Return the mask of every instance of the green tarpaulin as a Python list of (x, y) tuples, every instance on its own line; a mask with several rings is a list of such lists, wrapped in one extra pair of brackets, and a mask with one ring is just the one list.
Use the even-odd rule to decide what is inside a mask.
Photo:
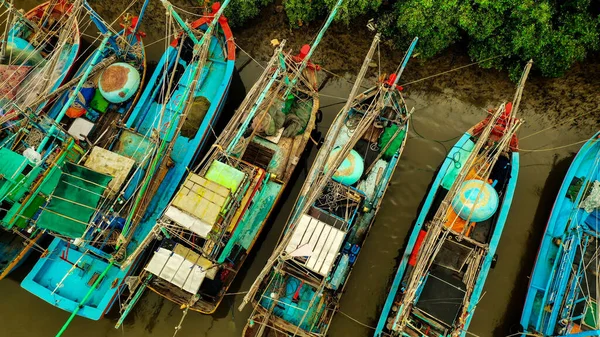
[(28, 165), (28, 161), (25, 157), (6, 148), (0, 148), (0, 198), (4, 198), (7, 194), (11, 192), (14, 186), (24, 177), (22, 174), (24, 168)]
[(112, 177), (99, 173), (78, 165), (70, 163), (66, 163), (63, 167), (59, 183), (49, 197), (49, 201), (43, 210), (37, 222), (37, 226), (70, 237), (80, 237), (84, 232), (95, 211), (98, 204)]

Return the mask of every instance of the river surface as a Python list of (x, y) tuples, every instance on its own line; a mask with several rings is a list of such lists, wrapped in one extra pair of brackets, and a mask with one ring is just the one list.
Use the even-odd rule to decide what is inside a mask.
[[(528, 280), (548, 216), (562, 179), (579, 145), (555, 149), (590, 137), (598, 128), (598, 119), (589, 114), (559, 125), (567, 110), (573, 117), (590, 106), (598, 108), (600, 101), (597, 95), (600, 83), (590, 82), (586, 70), (576, 74), (561, 80), (532, 79), (531, 89), (525, 88), (521, 113), (526, 122), (520, 132), (522, 150), (553, 149), (541, 151), (523, 151), (516, 193), (498, 250), (498, 263), (490, 273), (469, 331), (472, 335), (501, 337), (519, 331), (518, 324)], [(436, 79), (419, 86), (409, 86), (405, 92), (408, 108), (415, 107), (412, 127), (406, 147), (374, 225), (352, 273), (341, 303), (341, 311), (368, 326), (374, 326), (386, 296), (387, 284), (395, 272), (396, 260), (407, 238), (434, 173), (456, 138), (487, 115), (485, 110), (512, 99), (514, 89), (504, 73), (477, 69), (454, 73), (452, 81)], [(19, 284), (35, 261), (35, 257), (0, 284), (0, 336), (13, 337), (29, 336), (38, 337), (54, 336), (70, 315), (28, 294)], [(77, 317), (63, 336), (84, 337), (113, 337), (172, 336), (182, 317), (182, 309), (152, 292), (146, 292), (123, 326), (117, 330), (113, 327), (118, 316), (115, 307), (109, 316), (95, 322)], [(306, 153), (305, 167), (300, 167), (294, 184), (288, 188), (286, 197), (229, 291), (233, 293), (246, 291), (260, 271), (274, 247), (302, 184), (306, 171), (317, 151), (314, 145)], [(353, 62), (344, 62), (332, 41), (326, 40), (321, 55), (317, 52), (314, 59), (335, 70), (341, 77), (332, 76), (322, 88), (321, 104), (324, 117), (318, 129), (324, 134), (347, 95), (366, 49), (362, 49)], [(177, 337), (239, 337), (251, 310), (248, 306), (242, 313), (236, 310), (243, 295), (230, 295), (214, 315), (208, 316), (192, 312), (187, 315)], [(238, 69), (222, 119), (226, 121), (262, 71), (262, 67), (238, 50)], [(233, 31), (240, 36), (237, 43), (261, 62), (269, 56), (267, 41), (277, 35), (277, 30), (255, 37), (256, 26)], [(468, 63), (454, 60), (411, 61), (406, 71), (407, 78), (415, 79)], [(328, 335), (333, 337), (371, 336), (372, 330), (338, 313), (334, 319)], [(155, 43), (148, 51), (149, 61), (157, 61), (162, 51), (162, 43)], [(284, 26), (279, 33), (290, 39), (311, 33), (292, 33)], [(357, 42), (346, 40), (355, 46), (367, 46), (371, 41), (362, 37)], [(153, 30), (146, 41), (151, 43), (163, 34)], [(336, 27), (333, 34), (343, 34), (345, 27)], [(568, 83), (586, 84), (584, 90)], [(398, 60), (403, 54), (396, 52), (391, 59)], [(556, 97), (551, 104), (545, 104), (549, 96)], [(291, 46), (301, 45), (304, 41), (292, 41)], [(553, 125), (555, 128), (535, 134)], [(594, 97), (585, 96), (594, 92)]]

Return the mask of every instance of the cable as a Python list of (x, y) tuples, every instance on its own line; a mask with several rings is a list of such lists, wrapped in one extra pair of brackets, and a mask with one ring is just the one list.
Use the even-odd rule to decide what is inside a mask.
[(518, 151), (521, 152), (542, 152), (556, 150), (565, 148), (584, 143), (588, 141), (590, 139), (587, 139), (573, 143), (557, 147), (552, 148), (540, 149), (523, 149), (519, 148)]

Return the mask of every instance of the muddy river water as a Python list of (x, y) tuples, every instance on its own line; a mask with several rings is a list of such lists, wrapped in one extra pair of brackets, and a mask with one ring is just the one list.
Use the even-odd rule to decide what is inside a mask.
[[(562, 147), (590, 137), (598, 128), (598, 118), (585, 112), (599, 106), (598, 94), (600, 87), (597, 76), (589, 76), (590, 69), (598, 71), (597, 60), (591, 60), (592, 66), (586, 70), (578, 65), (573, 74), (558, 80), (537, 79), (535, 73), (529, 86), (525, 90), (521, 115), (526, 121), (520, 132), (522, 152), (518, 184), (511, 210), (498, 250), (498, 262), (490, 273), (469, 331), (476, 336), (505, 336), (518, 331), (518, 322), (530, 273), (550, 210), (563, 177), (579, 145)], [(485, 110), (512, 98), (514, 87), (503, 72), (481, 70), (475, 67), (447, 75), (446, 79), (434, 79), (405, 89), (408, 108), (415, 106), (413, 125), (406, 148), (373, 228), (353, 271), (341, 303), (341, 311), (366, 326), (360, 325), (341, 314), (336, 315), (329, 332), (332, 337), (370, 336), (372, 331), (368, 326), (374, 326), (386, 295), (387, 285), (394, 272), (396, 261), (437, 167), (441, 163), (454, 140), (486, 115)], [(20, 282), (34, 261), (30, 261), (7, 279), (0, 282), (0, 336), (13, 337), (29, 336), (38, 337), (54, 336), (68, 317), (66, 313), (38, 299), (20, 288)], [(121, 329), (117, 330), (113, 327), (118, 316), (116, 310), (97, 322), (77, 317), (64, 335), (76, 337), (124, 336), (131, 337), (154, 336), (172, 336), (183, 314), (179, 307), (151, 292), (146, 292)], [(331, 76), (321, 91), (321, 104), (324, 117), (319, 129), (324, 135), (330, 122), (341, 107), (367, 48), (358, 50), (359, 55), (349, 54), (370, 43), (369, 31), (358, 33), (356, 42), (347, 39), (346, 43), (355, 45), (344, 52), (337, 48), (337, 37), (348, 35), (346, 26), (336, 27), (323, 44), (323, 52), (317, 52), (314, 59), (342, 77)], [(216, 313), (210, 316), (189, 312), (177, 336), (233, 337), (240, 335), (251, 309), (247, 307), (242, 313), (236, 309), (243, 295), (230, 295), (222, 304)], [(287, 196), (230, 290), (233, 294), (247, 290), (272, 251), (303, 181), (307, 169), (302, 167), (295, 184), (289, 188)], [(259, 23), (234, 30), (238, 44), (260, 62), (269, 56), (268, 40), (275, 37), (288, 38), (292, 47), (304, 43), (314, 28), (308, 29), (308, 33), (290, 31), (286, 26), (274, 29), (276, 25), (262, 24), (263, 34), (255, 34), (262, 29)], [(239, 49), (237, 62), (238, 71), (230, 93), (230, 101), (221, 118), (227, 119), (263, 69)], [(412, 80), (469, 63), (465, 56), (442, 56), (430, 61), (411, 61), (406, 71), (407, 78)], [(160, 56), (163, 43), (156, 43), (148, 50), (149, 60), (156, 61)], [(149, 25), (147, 42), (160, 39), (161, 33)], [(306, 167), (316, 155), (316, 147), (312, 146), (307, 154)], [(402, 55), (397, 51), (384, 66), (389, 66)], [(567, 118), (583, 115), (563, 123)], [(162, 16), (165, 11), (154, 9)]]

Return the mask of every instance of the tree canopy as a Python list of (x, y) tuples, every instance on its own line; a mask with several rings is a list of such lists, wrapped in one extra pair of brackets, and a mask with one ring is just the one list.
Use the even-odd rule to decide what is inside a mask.
[[(600, 44), (600, 0), (408, 0), (394, 1), (372, 0), (345, 0), (337, 19), (346, 23), (359, 16), (376, 19), (380, 30), (387, 39), (391, 39), (398, 48), (405, 48), (415, 35), (420, 39), (417, 50), (424, 59), (439, 54), (451, 45), (460, 42), (467, 46), (470, 57), (475, 61), (484, 61), (481, 66), (508, 69), (513, 74), (519, 73), (524, 62), (533, 58), (535, 67), (545, 76), (553, 77), (563, 75), (573, 63), (583, 60), (588, 53), (599, 50)], [(291, 26), (296, 27), (323, 17), (335, 4), (337, 0), (284, 0), (283, 5)], [(237, 0), (232, 3), (229, 16), (238, 24), (258, 14), (261, 6), (267, 5), (273, 0)]]

